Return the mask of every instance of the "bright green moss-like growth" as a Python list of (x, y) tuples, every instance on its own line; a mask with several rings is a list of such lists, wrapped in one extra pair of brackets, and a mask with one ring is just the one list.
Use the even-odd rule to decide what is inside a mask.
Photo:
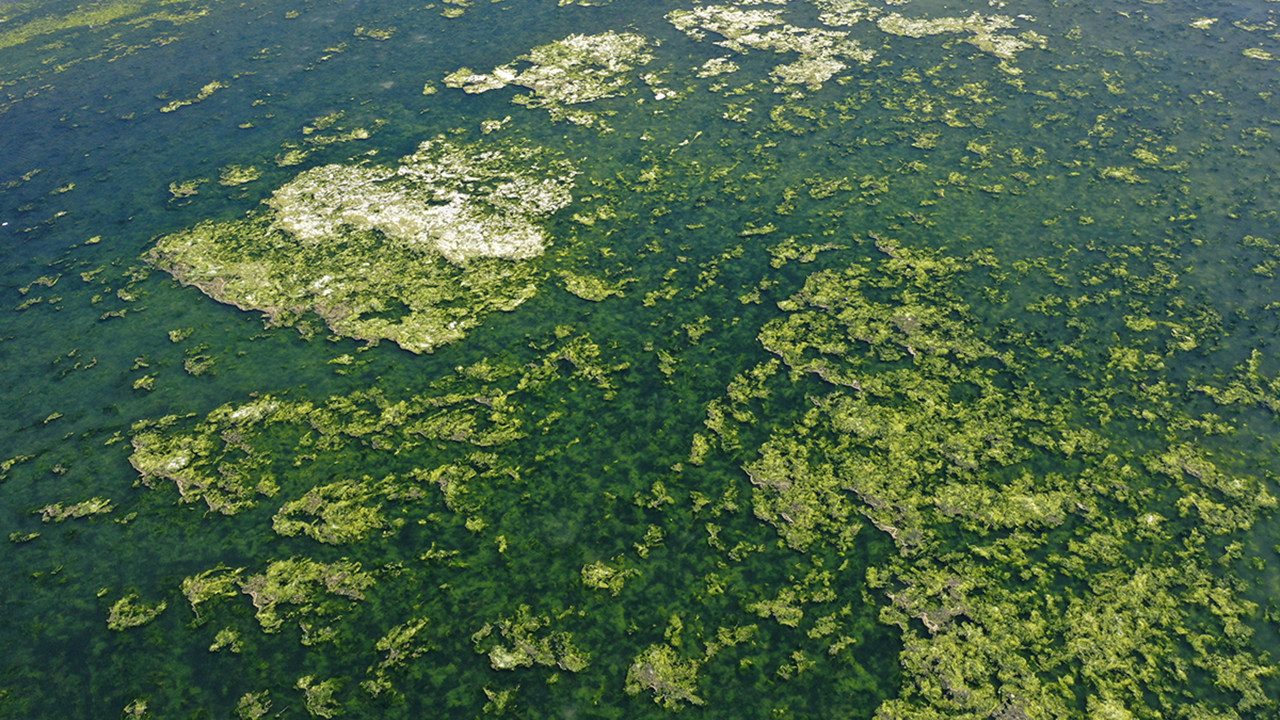
[(637, 656), (628, 670), (625, 687), (626, 692), (633, 695), (647, 690), (653, 692), (655, 702), (667, 709), (679, 711), (687, 704), (702, 705), (706, 702), (696, 694), (699, 662), (681, 657), (675, 649), (666, 644), (655, 644), (648, 647)]
[(233, 597), (239, 593), (238, 580), (240, 574), (245, 568), (233, 570), (221, 566), (184, 579), (181, 589), (191, 606), (193, 612), (200, 617), (200, 605), (219, 598)]
[(537, 222), (570, 202), (573, 172), (568, 164), (541, 151), (508, 141), (468, 147), (440, 138), (427, 142), (395, 168), (331, 165), (309, 170), (273, 193), (269, 212), (234, 222), (201, 224), (190, 230), (162, 238), (148, 255), (149, 261), (221, 302), (264, 312), (271, 324), (299, 324), (310, 314), (318, 315), (338, 334), (369, 340), (388, 339), (413, 352), (428, 352), (463, 337), (491, 312), (513, 310), (536, 292), (536, 275), (524, 261), (542, 253), (546, 241)]
[(232, 164), (225, 167), (220, 170), (219, 183), (224, 186), (236, 186), (246, 184), (255, 181), (261, 177), (261, 170), (254, 166), (244, 166)]
[[(882, 717), (914, 720), (940, 716), (1071, 717), (1082, 697), (1099, 716), (1138, 717), (1186, 712), (1208, 716), (1229, 709), (1271, 707), (1262, 682), (1275, 670), (1248, 646), (1255, 608), (1205, 548), (1209, 538), (1247, 531), (1277, 504), (1261, 479), (1222, 468), (1217, 457), (1194, 442), (1152, 436), (1156, 450), (1095, 431), (1077, 397), (1068, 391), (1052, 402), (1018, 373), (1037, 361), (1036, 348), (998, 344), (969, 319), (969, 309), (953, 292), (973, 268), (971, 262), (878, 240), (881, 262), (814, 273), (801, 291), (778, 304), (787, 315), (764, 325), (759, 341), (791, 368), (791, 381), (805, 387), (810, 406), (788, 427), (777, 428), (744, 468), (753, 485), (754, 512), (796, 550), (845, 549), (865, 520), (892, 542), (898, 554), (867, 570), (868, 585), (887, 599), (879, 620), (902, 629), (902, 694), (880, 706)], [(1137, 364), (1108, 374), (1102, 383), (1140, 406), (1136, 413), (1168, 412), (1144, 381), (1164, 366)], [(1201, 388), (1221, 403), (1263, 403), (1274, 391), (1255, 357), (1226, 389)], [(808, 588), (798, 584), (746, 607), (785, 626), (803, 623)], [(708, 427), (725, 439), (751, 408), (752, 396), (740, 393), (708, 405)], [(1221, 695), (1188, 704), (1192, 673), (1204, 673)], [(1136, 315), (1128, 324), (1144, 333), (1155, 328)], [(800, 659), (778, 671), (788, 677), (803, 671)], [(1127, 358), (1137, 348), (1112, 348)], [(816, 599), (830, 589), (814, 585)], [(1182, 517), (1180, 531), (1167, 517)]]
[(236, 716), (242, 720), (256, 720), (268, 714), (271, 708), (270, 691), (266, 690), (256, 693), (247, 693), (238, 700), (235, 710)]
[(576, 124), (593, 125), (601, 122), (597, 116), (588, 111), (568, 107), (626, 94), (632, 82), (632, 70), (653, 60), (647, 39), (637, 34), (608, 31), (597, 35), (570, 35), (562, 40), (535, 48), (512, 63), (494, 68), (491, 74), (476, 73), (465, 67), (446, 76), (445, 85), (463, 89), (469, 93), (480, 93), (513, 85), (529, 88), (534, 94), (517, 96), (513, 101), (526, 107), (547, 109), (555, 120), (566, 119)]
[(310, 675), (298, 679), (295, 688), (303, 692), (304, 707), (312, 717), (332, 718), (343, 713), (342, 708), (333, 697), (339, 687), (340, 681), (335, 678), (323, 681), (317, 682), (314, 676)]
[(43, 522), (62, 522), (68, 519), (75, 519), (109, 513), (115, 508), (108, 498), (92, 498), (87, 500), (67, 506), (60, 503), (46, 506), (38, 511)]
[(108, 629), (119, 631), (148, 624), (157, 618), (167, 607), (165, 600), (155, 604), (142, 603), (137, 593), (132, 593), (115, 602), (110, 609), (107, 620)]
[[(357, 601), (364, 598), (363, 591), (375, 582), (368, 573), (360, 571), (360, 563), (342, 560), (330, 564), (320, 563), (307, 558), (292, 558), (272, 563), (263, 574), (251, 576), (238, 583), (241, 590), (251, 598), (257, 611), (257, 619), (266, 632), (279, 632), (287, 614), (305, 614), (314, 612), (321, 592)], [(285, 611), (282, 606), (293, 606), (292, 610)]]
[(909, 19), (897, 13), (893, 13), (880, 18), (877, 22), (880, 29), (886, 33), (916, 38), (947, 33), (970, 33), (964, 39), (980, 49), (1005, 59), (1011, 59), (1019, 52), (1034, 46), (1044, 47), (1044, 38), (1032, 32), (1024, 33), (1021, 37), (1000, 33), (1016, 26), (1012, 18), (996, 15), (984, 17), (974, 12), (968, 18), (952, 17)]
[[(820, 90), (823, 84), (848, 67), (850, 62), (865, 64), (875, 58), (875, 52), (864, 48), (845, 31), (797, 27), (783, 22), (783, 9), (745, 9), (724, 5), (712, 5), (689, 10), (674, 10), (665, 17), (673, 25), (695, 39), (702, 39), (708, 31), (723, 36), (714, 44), (741, 53), (747, 53), (751, 50), (764, 50), (780, 53), (794, 52), (800, 55), (800, 60), (777, 65), (770, 75), (781, 90), (791, 86), (804, 86), (811, 90)], [(738, 68), (736, 64), (721, 59), (706, 62), (697, 74), (702, 77), (709, 77)]]
[(565, 271), (561, 274), (566, 290), (579, 298), (593, 302), (602, 301), (612, 296), (623, 296), (626, 281), (618, 281), (612, 282), (593, 275), (586, 275)]
[(578, 672), (586, 668), (590, 663), (591, 654), (575, 646), (570, 633), (557, 631), (546, 633), (539, 632), (553, 624), (551, 617), (534, 615), (528, 606), (522, 604), (513, 618), (500, 618), (497, 622), (487, 624), (471, 637), (477, 652), (489, 655), (491, 667), (496, 670), (508, 670), (535, 665), (554, 667), (571, 672)]
[(640, 571), (633, 568), (627, 569), (622, 567), (623, 563), (622, 558), (618, 558), (613, 566), (600, 560), (584, 565), (581, 571), (582, 581), (585, 586), (590, 588), (609, 591), (613, 596), (617, 596), (621, 591), (628, 577), (639, 575)]
[(301, 498), (285, 504), (273, 518), (273, 528), (281, 535), (292, 536), (302, 533), (320, 542), (330, 544), (344, 544), (362, 540), (369, 532), (385, 527), (386, 523), (380, 512), (381, 505), (370, 505), (376, 499), (376, 484), (368, 477), (361, 480), (346, 480), (314, 488)]

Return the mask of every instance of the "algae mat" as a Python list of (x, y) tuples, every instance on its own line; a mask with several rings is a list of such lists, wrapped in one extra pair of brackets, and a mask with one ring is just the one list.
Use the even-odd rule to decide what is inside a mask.
[(4, 237), (1, 418), (0, 717), (436, 717), (1271, 718), (1278, 712), (1276, 553), (1280, 393), (1280, 193), (1274, 180), (1280, 119), (1280, 7), (1273, 3), (942, 3), (930, 0), (459, 0), (422, 4), (136, 2), (0, 5), (0, 236)]

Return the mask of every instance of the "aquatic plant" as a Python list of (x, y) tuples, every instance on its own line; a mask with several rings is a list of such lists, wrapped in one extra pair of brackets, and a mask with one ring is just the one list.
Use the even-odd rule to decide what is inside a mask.
[(308, 170), (276, 191), (268, 203), (272, 212), (229, 223), (205, 223), (162, 239), (148, 255), (148, 261), (216, 299), (244, 309), (261, 309), (272, 324), (294, 324), (305, 330), (307, 314), (319, 315), (337, 333), (370, 340), (388, 339), (413, 352), (427, 352), (463, 337), (492, 311), (512, 311), (537, 291), (534, 270), (519, 261), (541, 254), (545, 240), (537, 221), (570, 203), (574, 172), (565, 160), (516, 142), (467, 147), (441, 137), (423, 144), (395, 168), (373, 168), (357, 165), (329, 165)]
[(682, 658), (674, 648), (665, 644), (654, 644), (637, 655), (628, 671), (625, 687), (626, 692), (633, 695), (647, 690), (652, 692), (654, 701), (666, 709), (679, 711), (687, 704), (702, 705), (706, 702), (696, 695), (699, 663), (694, 660)]
[(130, 593), (116, 601), (110, 609), (107, 619), (107, 627), (112, 630), (121, 631), (131, 628), (145, 625), (156, 619), (167, 608), (167, 604), (164, 600), (154, 604), (148, 604), (140, 601), (140, 596), (136, 593)]
[(571, 35), (561, 40), (534, 48), (511, 63), (494, 68), (491, 74), (476, 73), (465, 67), (444, 77), (446, 86), (474, 94), (514, 85), (530, 89), (534, 94), (516, 96), (512, 101), (525, 107), (546, 109), (554, 120), (566, 120), (579, 125), (597, 125), (603, 121), (590, 111), (568, 107), (625, 94), (633, 80), (631, 72), (654, 59), (648, 49), (650, 42), (640, 34), (608, 32), (595, 35)]
[(585, 669), (590, 663), (591, 654), (575, 646), (569, 633), (556, 631), (539, 636), (539, 631), (550, 626), (553, 620), (548, 616), (535, 616), (527, 605), (521, 605), (513, 617), (503, 617), (493, 623), (488, 623), (471, 636), (477, 652), (488, 655), (491, 665), (496, 670), (511, 670), (536, 664), (555, 667), (575, 673)]

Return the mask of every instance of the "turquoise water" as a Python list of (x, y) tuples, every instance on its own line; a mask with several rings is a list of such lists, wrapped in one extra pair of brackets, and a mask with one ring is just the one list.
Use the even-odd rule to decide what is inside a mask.
[[(751, 36), (701, 19), (701, 38), (676, 27), (694, 3), (614, 0), (599, 7), (534, 0), (469, 3), (137, 3), (0, 6), (0, 237), (4, 238), (1, 444), (3, 521), (0, 714), (6, 717), (424, 717), (661, 717), (1270, 717), (1275, 713), (1277, 429), (1277, 156), (1280, 9), (1269, 3), (726, 2), (716, 7), (776, 13)], [(291, 252), (267, 251), (246, 220), (274, 218), (266, 200), (305, 171), (330, 164), (390, 167), (441, 132), (473, 153), (508, 142), (541, 149), (574, 165), (572, 203), (534, 221), (546, 240), (541, 256), (448, 265), (430, 250), (407, 254), (388, 230), (344, 229), (324, 242), (466, 269), (510, 262), (537, 290), (514, 310), (482, 313), (465, 337), (421, 354), (352, 333), (306, 307), (274, 326), (245, 298), (182, 284), (147, 260), (162, 239), (220, 222), (247, 245), (220, 257), (225, 280), (246, 257), (313, 281)], [(617, 73), (618, 96), (539, 109), (559, 84), (468, 93), (444, 79), (462, 67), (483, 74), (569, 35), (638, 34), (651, 57)], [(378, 320), (401, 321), (421, 265), (389, 272)], [(785, 63), (836, 57), (844, 67), (810, 85), (785, 82)], [(822, 48), (819, 32), (845, 32), (874, 58)], [(904, 34), (890, 17), (956, 21)], [(726, 57), (738, 70), (699, 78), (699, 67)], [(572, 277), (621, 291), (596, 301)], [(440, 304), (462, 314), (487, 288)], [(592, 125), (557, 118), (556, 109), (594, 112)], [(231, 167), (257, 169), (239, 185)]]

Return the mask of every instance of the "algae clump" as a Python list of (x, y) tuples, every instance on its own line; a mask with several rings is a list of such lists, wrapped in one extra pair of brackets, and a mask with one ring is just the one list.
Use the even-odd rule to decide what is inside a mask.
[(654, 701), (669, 710), (681, 710), (686, 703), (702, 706), (706, 702), (696, 695), (699, 662), (682, 658), (676, 650), (667, 644), (654, 644), (643, 651), (635, 658), (627, 673), (625, 687), (626, 693), (634, 695), (648, 689), (654, 693)]
[(274, 531), (285, 536), (293, 536), (302, 533), (320, 542), (328, 544), (344, 544), (361, 540), (371, 531), (384, 527), (386, 523), (379, 511), (381, 507), (366, 504), (375, 497), (369, 477), (362, 481), (346, 480), (314, 488), (301, 498), (285, 504), (272, 519)]
[(372, 341), (387, 339), (417, 354), (459, 340), (493, 311), (512, 311), (537, 292), (537, 275), (525, 261), (542, 253), (547, 241), (538, 222), (571, 203), (574, 171), (567, 161), (521, 143), (503, 140), (477, 145), (458, 144), (441, 136), (426, 142), (396, 167), (329, 165), (308, 170), (273, 193), (268, 211), (233, 222), (208, 222), (161, 239), (147, 255), (150, 262), (219, 301), (263, 312), (272, 325), (295, 325), (308, 333), (307, 314), (319, 316), (338, 334)]
[[(533, 96), (519, 95), (512, 101), (528, 107), (546, 109), (555, 120), (566, 119), (575, 124), (594, 125), (602, 122), (594, 113), (565, 106), (588, 103), (626, 93), (632, 81), (630, 74), (636, 67), (649, 63), (654, 57), (648, 50), (650, 42), (640, 34), (608, 32), (595, 35), (571, 35), (561, 40), (535, 48), (512, 63), (494, 68), (491, 74), (476, 73), (465, 67), (445, 77), (445, 85), (473, 94), (515, 85), (533, 90)], [(520, 62), (528, 65), (518, 69)]]
[(141, 602), (138, 593), (131, 593), (115, 602), (110, 609), (107, 621), (108, 629), (119, 631), (148, 624), (157, 618), (167, 607), (167, 603), (163, 601), (153, 605)]
[(363, 591), (374, 583), (371, 574), (361, 571), (359, 563), (344, 559), (330, 564), (321, 563), (307, 558), (293, 558), (272, 563), (265, 573), (252, 576), (238, 583), (241, 590), (251, 598), (257, 611), (256, 616), (265, 632), (279, 632), (285, 618), (281, 616), (280, 607), (284, 605), (297, 606), (291, 614), (315, 613), (318, 594), (322, 591), (356, 601), (364, 598)]
[(488, 655), (493, 670), (508, 670), (536, 665), (556, 667), (569, 672), (579, 672), (590, 665), (591, 654), (575, 646), (570, 633), (559, 631), (551, 632), (543, 635), (538, 632), (552, 624), (552, 619), (545, 615), (534, 615), (528, 605), (521, 605), (513, 617), (500, 619), (495, 623), (488, 623), (471, 637), (477, 652)]
[(81, 502), (64, 507), (62, 503), (58, 503), (46, 506), (37, 511), (41, 514), (42, 522), (62, 522), (68, 519), (77, 519), (94, 515), (109, 513), (115, 508), (108, 498), (92, 498)]

